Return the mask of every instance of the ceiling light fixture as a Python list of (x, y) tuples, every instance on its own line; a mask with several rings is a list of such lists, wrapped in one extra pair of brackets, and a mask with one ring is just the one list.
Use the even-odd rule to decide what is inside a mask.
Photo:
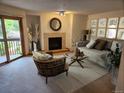
[(60, 0), (60, 5), (58, 10), (60, 10), (58, 12), (60, 16), (65, 16), (65, 11), (66, 5), (65, 7), (66, 2), (65, 1), (67, 0)]
[(59, 11), (59, 14), (60, 16), (64, 16), (64, 12), (66, 11)]

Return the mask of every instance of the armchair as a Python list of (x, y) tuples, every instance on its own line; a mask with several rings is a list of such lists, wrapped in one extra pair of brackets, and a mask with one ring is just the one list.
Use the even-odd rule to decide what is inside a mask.
[(61, 73), (66, 72), (66, 77), (68, 74), (68, 66), (65, 61), (67, 59), (64, 57), (60, 58), (53, 58), (45, 61), (41, 61), (39, 62), (35, 60), (34, 61), (36, 66), (38, 70), (38, 74), (39, 74), (46, 77), (46, 85), (48, 81), (48, 77), (55, 76)]

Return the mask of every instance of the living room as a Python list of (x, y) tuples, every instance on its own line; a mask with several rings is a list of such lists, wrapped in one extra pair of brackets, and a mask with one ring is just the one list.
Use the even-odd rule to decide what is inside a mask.
[[(61, 37), (61, 48), (57, 50), (60, 54), (64, 52), (64, 53), (70, 51), (72, 54), (74, 51), (75, 46), (76, 48), (76, 43), (80, 41), (85, 38), (85, 40), (95, 40), (99, 38), (107, 40), (119, 41), (123, 42), (124, 37), (123, 36), (123, 35), (118, 36), (119, 30), (122, 35), (124, 31), (123, 23), (121, 27), (119, 27), (119, 24), (122, 19), (122, 24), (123, 22), (124, 18), (124, 1), (122, 0), (115, 1), (110, 0), (106, 1), (103, 0), (99, 1), (98, 0), (92, 1), (89, 0), (88, 2), (84, 0), (85, 1), (72, 1), (70, 5), (68, 5), (69, 1), (55, 1), (54, 5), (52, 1), (44, 1), (43, 2), (42, 6), (40, 5), (42, 1), (36, 1), (36, 5), (35, 2), (31, 1), (30, 2), (24, 1), (15, 1), (3, 0), (1, 1), (0, 2), (0, 20), (1, 18), (3, 25), (7, 23), (2, 20), (12, 18), (21, 20), (22, 26), (20, 26), (21, 30), (20, 32), (22, 40), (21, 39), (22, 46), (22, 50), (20, 49), (22, 53), (22, 55), (17, 57), (28, 56), (33, 52), (31, 51), (36, 51), (40, 50), (48, 52), (51, 50), (49, 47), (52, 43), (50, 45), (49, 40), (49, 38), (56, 38)], [(26, 80), (30, 74), (31, 76), (32, 77), (28, 80), (34, 80), (32, 79), (36, 76), (32, 76), (31, 73), (27, 73), (23, 72), (26, 71), (26, 72), (32, 70), (33, 74), (37, 76), (37, 72), (31, 68), (36, 69), (32, 66), (32, 62), (29, 66), (30, 67), (25, 69), (21, 72), (28, 75), (24, 79), (22, 74), (18, 75), (20, 76), (12, 76), (14, 78), (6, 79), (1, 78), (0, 82), (1, 81), (3, 85), (0, 86), (0, 92), (3, 93), (20, 93), (24, 92), (25, 93), (29, 93), (27, 92), (34, 93), (32, 92), (39, 93), (43, 91), (39, 88), (39, 86), (43, 85), (42, 86), (44, 93), (52, 93), (56, 91), (56, 93), (77, 93), (83, 93), (83, 89), (80, 88), (84, 87), (90, 83), (104, 76), (107, 72), (105, 70), (105, 72), (94, 65), (92, 65), (89, 63), (85, 62), (84, 65), (84, 69), (88, 67), (86, 66), (96, 67), (93, 72), (91, 70), (87, 70), (86, 69), (87, 73), (83, 74), (84, 75), (88, 75), (83, 78), (87, 80), (86, 81), (82, 79), (82, 75), (78, 75), (82, 73), (77, 72), (79, 70), (83, 73), (83, 69), (79, 66), (75, 71), (75, 66), (73, 69), (73, 65), (69, 66), (69, 70), (70, 76), (68, 74), (68, 77), (64, 76), (63, 74), (58, 77), (51, 77), (48, 81), (48, 82), (47, 86), (44, 82), (44, 77), (41, 78), (37, 77), (38, 81), (37, 79), (36, 82), (27, 83), (30, 81)], [(5, 62), (0, 62), (2, 63), (1, 70), (1, 77), (7, 78), (7, 76), (2, 76), (2, 72), (3, 73), (7, 75), (11, 77), (11, 72), (12, 73), (18, 73), (15, 71), (19, 71), (20, 66), (27, 65), (28, 65), (25, 60), (33, 62), (31, 55), (30, 58), (19, 59), (15, 60), (17, 58), (13, 58), (11, 61), (11, 55), (10, 57), (6, 57)], [(123, 65), (121, 61), (121, 66), (119, 69), (118, 84), (115, 87), (116, 90), (111, 91), (116, 92), (120, 91), (123, 93), (123, 87), (122, 89), (123, 83), (121, 86), (120, 81), (122, 84), (123, 78), (122, 80), (123, 74), (122, 76)], [(59, 23), (60, 27), (58, 30), (51, 28), (51, 20), (55, 18), (57, 18), (58, 21), (59, 19), (60, 25)], [(115, 21), (117, 21), (116, 27), (109, 28), (108, 23), (111, 19)], [(98, 23), (100, 19), (104, 19), (105, 25), (106, 26), (100, 27), (99, 27)], [(19, 81), (15, 80), (17, 83), (14, 82), (15, 86), (14, 84), (11, 88), (8, 88), (12, 82), (10, 81), (14, 79), (20, 79), (22, 78), (19, 83)], [(115, 33), (114, 34), (114, 38), (112, 37), (111, 39), (108, 28), (109, 29), (114, 29)], [(23, 87), (23, 86), (19, 84), (24, 81), (23, 80), (23, 78), (27, 85), (26, 84), (27, 89)], [(11, 65), (7, 68), (6, 69), (6, 63), (8, 60), (13, 62), (7, 65)], [(91, 77), (91, 75), (87, 74), (88, 72), (95, 75), (92, 78), (85, 78), (89, 75), (89, 77)], [(75, 77), (73, 76), (77, 73), (77, 83), (71, 76)], [(91, 89), (93, 93), (97, 93), (99, 92), (104, 93), (104, 90), (95, 92), (97, 91)], [(98, 34), (98, 29), (102, 29), (103, 33)], [(42, 84), (40, 85), (35, 83), (38, 83), (40, 79), (41, 79)], [(36, 90), (34, 86), (38, 86), (38, 91), (34, 91)], [(3, 89), (6, 85), (8, 90), (8, 91)], [(86, 91), (88, 90), (88, 88), (86, 86), (87, 90), (86, 89), (84, 93), (90, 93)], [(9, 50), (6, 54), (6, 55), (10, 55)], [(7, 82), (3, 82), (3, 80), (10, 80)], [(16, 88), (16, 84), (20, 86), (21, 88), (17, 87)], [(29, 84), (35, 84), (29, 87), (28, 86)], [(3, 57), (0, 57), (0, 60), (3, 60)], [(7, 69), (8, 70), (4, 73), (3, 71)], [(52, 80), (56, 79), (56, 83)], [(7, 45), (6, 41), (5, 43), (5, 47)], [(54, 50), (51, 52), (56, 52), (56, 50)], [(54, 86), (56, 87), (52, 87), (52, 82)], [(61, 83), (63, 85), (57, 84), (57, 83)], [(107, 78), (106, 82), (108, 82), (108, 78)], [(74, 84), (78, 84), (74, 86), (72, 86)], [(21, 60), (22, 62), (23, 60), (22, 65), (21, 64)], [(9, 70), (12, 69), (10, 73)], [(103, 73), (101, 74), (96, 74), (98, 73)], [(60, 79), (63, 77), (65, 79)], [(109, 92), (111, 90), (111, 86), (110, 88)], [(52, 4), (51, 6), (48, 4)], [(68, 57), (67, 55), (67, 59), (68, 61)], [(97, 87), (99, 86), (101, 85), (97, 85)], [(46, 6), (44, 5), (43, 4), (46, 4)], [(7, 41), (7, 39), (4, 40)], [(108, 74), (107, 77), (109, 77)], [(68, 84), (65, 83), (68, 82)], [(80, 92), (78, 90), (79, 88)], [(79, 3), (79, 8), (78, 6)], [(87, 32), (84, 31), (89, 31)], [(53, 44), (54, 45), (57, 43)], [(96, 71), (99, 70), (98, 72)], [(48, 92), (47, 90), (48, 87)], [(59, 88), (57, 89), (54, 88)]]

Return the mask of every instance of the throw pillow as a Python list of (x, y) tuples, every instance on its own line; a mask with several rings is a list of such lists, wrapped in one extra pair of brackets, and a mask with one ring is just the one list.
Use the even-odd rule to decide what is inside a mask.
[(100, 40), (99, 42), (95, 47), (95, 49), (102, 50), (103, 50), (106, 43), (106, 41), (104, 40)]
[(51, 55), (43, 52), (44, 53), (37, 52), (33, 52), (33, 59), (40, 62), (41, 61), (43, 61), (51, 59), (53, 57)]
[(111, 50), (114, 51), (115, 51), (116, 47), (117, 42), (119, 45), (120, 50), (121, 48), (121, 43), (120, 43), (117, 41), (113, 41), (112, 43)]
[(110, 50), (112, 45), (112, 41), (107, 41), (105, 46), (105, 50)]
[(97, 39), (92, 47), (92, 49), (95, 49), (95, 47), (100, 41), (100, 39)]
[(91, 40), (86, 46), (88, 48), (92, 48), (94, 46), (95, 42), (95, 40)]

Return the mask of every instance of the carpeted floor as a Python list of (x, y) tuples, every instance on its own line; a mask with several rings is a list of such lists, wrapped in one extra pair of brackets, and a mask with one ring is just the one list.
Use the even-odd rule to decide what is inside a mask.
[[(65, 74), (65, 73), (59, 75), (55, 77), (48, 78), (48, 82), (47, 86), (45, 83), (45, 78), (37, 74), (37, 69), (31, 57), (26, 57), (20, 59), (15, 62), (13, 62), (7, 65), (0, 67), (0, 93), (72, 93), (76, 91), (86, 85), (103, 76), (108, 72), (104, 69), (86, 60), (85, 61), (83, 64), (85, 68), (83, 69), (77, 64), (76, 63), (69, 67), (69, 73), (68, 78)], [(70, 59), (67, 59), (68, 64), (70, 61)]]

